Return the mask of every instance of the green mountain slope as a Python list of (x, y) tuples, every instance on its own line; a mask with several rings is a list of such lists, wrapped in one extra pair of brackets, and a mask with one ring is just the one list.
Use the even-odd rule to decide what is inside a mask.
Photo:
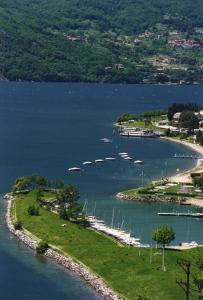
[[(203, 56), (203, 4), (202, 0), (99, 0), (0, 0), (0, 78), (12, 80), (57, 81), (124, 82), (134, 83), (149, 82), (178, 82), (182, 80), (186, 82), (202, 82)], [(169, 43), (177, 39), (182, 40), (181, 45), (175, 46)]]

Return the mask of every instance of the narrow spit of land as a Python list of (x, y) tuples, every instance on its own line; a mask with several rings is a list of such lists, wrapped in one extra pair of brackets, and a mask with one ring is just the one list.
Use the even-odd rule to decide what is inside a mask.
[[(114, 240), (89, 228), (85, 228), (67, 221), (61, 220), (58, 215), (42, 207), (39, 210), (39, 216), (30, 216), (27, 212), (29, 205), (36, 205), (36, 191), (34, 190), (25, 195), (21, 194), (16, 197), (12, 204), (11, 210), (13, 223), (16, 219), (21, 220), (23, 227), (22, 232), (38, 238), (47, 241), (49, 245), (64, 255), (71, 256), (75, 261), (79, 261), (90, 269), (94, 273), (100, 276), (107, 284), (111, 288), (125, 299), (140, 299), (138, 296), (156, 300), (166, 300), (179, 299), (183, 296), (182, 292), (176, 283), (176, 278), (180, 276), (180, 270), (176, 262), (178, 258), (185, 258), (195, 260), (197, 256), (203, 254), (203, 249), (196, 249), (192, 251), (175, 252), (166, 250), (166, 263), (167, 271), (163, 272), (161, 268), (161, 263), (162, 259), (161, 252), (157, 249), (141, 249), (120, 245)], [(190, 299), (196, 299), (192, 295)]]

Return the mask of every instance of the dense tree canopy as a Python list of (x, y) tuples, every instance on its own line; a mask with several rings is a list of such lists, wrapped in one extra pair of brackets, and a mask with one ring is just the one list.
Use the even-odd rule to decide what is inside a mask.
[(183, 111), (180, 116), (180, 118), (179, 123), (180, 127), (185, 128), (189, 130), (191, 130), (199, 128), (199, 122), (197, 116), (191, 111)]
[(173, 103), (170, 107), (169, 105), (167, 116), (168, 114), (168, 119), (171, 120), (172, 120), (174, 114), (178, 112), (188, 111), (197, 112), (201, 109), (201, 106), (199, 104), (193, 103)]
[[(163, 83), (170, 82), (202, 82), (202, 71), (201, 67), (203, 63), (202, 50), (203, 4), (202, 0), (147, 0), (143, 1), (125, 0), (48, 0), (2, 0), (0, 4), (0, 79), (46, 81), (89, 81), (141, 83), (158, 82)], [(199, 47), (188, 49), (172, 47), (168, 44), (169, 40), (178, 39), (192, 39), (199, 42)]]

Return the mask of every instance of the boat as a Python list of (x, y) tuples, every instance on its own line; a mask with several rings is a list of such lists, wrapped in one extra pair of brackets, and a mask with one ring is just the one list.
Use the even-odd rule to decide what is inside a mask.
[(128, 153), (126, 152), (122, 152), (120, 153), (117, 154), (121, 156), (124, 155), (128, 155)]
[(105, 160), (116, 160), (116, 158), (112, 157), (106, 157)]
[(132, 158), (128, 156), (123, 158), (125, 160), (132, 160)]
[(102, 159), (97, 159), (96, 158), (95, 163), (103, 163), (105, 161)]
[(140, 160), (136, 160), (135, 162), (134, 160), (134, 164), (142, 164), (144, 162)]
[(111, 139), (107, 138), (101, 138), (102, 139), (99, 139), (105, 143), (111, 143), (113, 141)]
[(86, 161), (81, 164), (85, 165), (91, 165), (93, 163), (90, 161)]
[(68, 168), (68, 171), (71, 172), (77, 172), (81, 171), (81, 168), (77, 167), (71, 167), (73, 168)]
[(128, 154), (124, 154), (120, 156), (123, 158), (128, 157)]

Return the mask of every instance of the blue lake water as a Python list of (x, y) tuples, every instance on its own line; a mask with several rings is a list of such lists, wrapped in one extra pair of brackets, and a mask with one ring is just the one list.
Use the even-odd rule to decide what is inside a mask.
[[(8, 83), (0, 82), (0, 136), (1, 140), (0, 155), (0, 194), (7, 192), (16, 177), (37, 173), (48, 176), (53, 179), (62, 178), (65, 182), (77, 184), (81, 193), (81, 202), (87, 201), (87, 212), (96, 214), (110, 224), (113, 207), (115, 211), (114, 225), (119, 226), (123, 219), (125, 228), (141, 238), (143, 242), (150, 243), (152, 230), (159, 224), (168, 224), (174, 226), (176, 233), (176, 242), (196, 240), (203, 243), (203, 221), (180, 218), (159, 218), (156, 212), (165, 211), (180, 210), (184, 211), (189, 209), (167, 204), (162, 205), (119, 201), (114, 197), (117, 192), (135, 187), (152, 180), (175, 173), (176, 169), (185, 170), (194, 165), (196, 161), (188, 160), (176, 160), (171, 157), (176, 153), (193, 154), (193, 151), (181, 145), (162, 140), (121, 138), (113, 133), (113, 123), (118, 116), (125, 111), (138, 114), (144, 111), (167, 108), (170, 103), (177, 102), (197, 102), (203, 105), (203, 86), (160, 86), (126, 85), (25, 83)], [(5, 299), (99, 299), (97, 295), (82, 281), (76, 276), (69, 272), (65, 271), (51, 262), (34, 256), (32, 251), (20, 244), (9, 234), (4, 225), (5, 202), (1, 200), (0, 261), (0, 287)], [(118, 159), (113, 162), (106, 162), (101, 165), (85, 167), (81, 174), (71, 174), (67, 172), (67, 168), (81, 165), (83, 161), (114, 156), (118, 158), (118, 152), (128, 152), (134, 159), (140, 159), (144, 161), (143, 167)], [(112, 138), (113, 143), (104, 143), (99, 140), (104, 137)]]

